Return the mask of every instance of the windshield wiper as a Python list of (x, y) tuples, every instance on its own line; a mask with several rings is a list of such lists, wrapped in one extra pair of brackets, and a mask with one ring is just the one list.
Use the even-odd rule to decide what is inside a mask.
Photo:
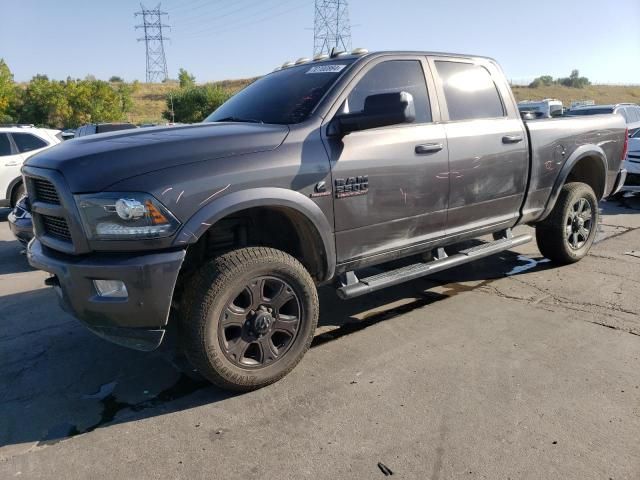
[(218, 120), (215, 120), (215, 122), (232, 122), (253, 123), (258, 123), (262, 124), (265, 123), (261, 120), (246, 118), (242, 118), (233, 116), (229, 116)]

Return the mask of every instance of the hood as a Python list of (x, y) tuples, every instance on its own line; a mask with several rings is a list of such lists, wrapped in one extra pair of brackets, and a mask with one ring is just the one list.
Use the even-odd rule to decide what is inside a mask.
[(204, 123), (184, 126), (147, 128), (94, 135), (70, 140), (35, 155), (25, 162), (26, 166), (53, 169), (63, 174), (73, 194), (101, 191), (115, 183), (131, 177), (166, 168), (220, 158), (275, 149), (283, 142), (289, 131), (288, 126), (278, 125), (235, 123)]

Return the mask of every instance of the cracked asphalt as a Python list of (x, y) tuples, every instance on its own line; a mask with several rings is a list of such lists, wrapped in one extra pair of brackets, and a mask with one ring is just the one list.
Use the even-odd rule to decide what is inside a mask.
[(534, 242), (495, 257), (343, 303), (329, 288), (321, 290), (321, 324), (311, 350), (291, 375), (273, 386), (244, 395), (230, 395), (180, 372), (169, 348), (149, 354), (126, 350), (95, 337), (58, 308), (54, 293), (42, 284), (46, 274), (31, 270), (3, 220), (0, 226), (0, 478), (78, 478), (371, 479), (389, 477), (419, 479), (640, 479), (640, 197), (604, 203), (599, 235), (590, 255), (578, 264), (557, 268), (541, 257)]

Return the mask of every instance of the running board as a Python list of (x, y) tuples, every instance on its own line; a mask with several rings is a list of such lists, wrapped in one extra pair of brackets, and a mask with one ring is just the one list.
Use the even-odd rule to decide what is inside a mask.
[(342, 286), (337, 289), (338, 296), (343, 299), (348, 299), (356, 297), (384, 288), (402, 283), (451, 268), (507, 250), (532, 241), (533, 237), (529, 235), (521, 235), (514, 237), (508, 237), (486, 243), (461, 251), (451, 256), (442, 255), (443, 249), (439, 249), (439, 258), (428, 262), (421, 262), (361, 279)]

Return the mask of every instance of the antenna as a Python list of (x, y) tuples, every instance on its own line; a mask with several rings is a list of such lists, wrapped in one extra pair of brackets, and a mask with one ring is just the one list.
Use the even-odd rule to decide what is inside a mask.
[(141, 10), (135, 13), (136, 17), (141, 15), (143, 23), (135, 26), (136, 30), (142, 28), (144, 32), (144, 36), (136, 40), (145, 42), (146, 50), (146, 82), (151, 83), (168, 80), (168, 73), (164, 45), (164, 40), (170, 40), (163, 36), (163, 28), (168, 29), (171, 27), (162, 23), (162, 16), (168, 14), (160, 9), (161, 5), (160, 3), (153, 9), (148, 9), (141, 3)]
[(348, 0), (315, 0), (314, 35), (314, 55), (325, 54), (331, 54), (332, 50), (337, 51), (351, 51), (351, 27), (349, 19), (348, 4)]

